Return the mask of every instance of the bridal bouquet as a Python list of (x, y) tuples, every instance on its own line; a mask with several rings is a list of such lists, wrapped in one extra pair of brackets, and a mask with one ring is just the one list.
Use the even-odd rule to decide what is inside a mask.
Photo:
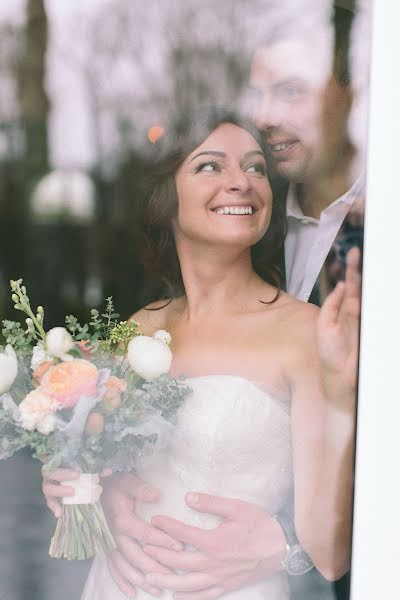
[(141, 335), (138, 322), (119, 321), (111, 298), (107, 299), (105, 313), (92, 309), (90, 322), (82, 325), (74, 316), (66, 316), (66, 327), (56, 327), (46, 332), (44, 328), (44, 310), (42, 305), (32, 310), (26, 288), (21, 280), (11, 281), (12, 299), (16, 310), (26, 314), (26, 328), (16, 321), (3, 321), (2, 331), (6, 344), (0, 351), (0, 459), (5, 459), (24, 447), (30, 448), (34, 457), (44, 461), (43, 474), (48, 475), (58, 467), (76, 469), (81, 473), (80, 478), (66, 483), (75, 488), (75, 496), (64, 498), (62, 514), (58, 521), (49, 552), (53, 558), (84, 559), (115, 547), (100, 502), (99, 475), (106, 466), (113, 471), (131, 470), (155, 451), (164, 448), (173, 430), (176, 411), (190, 391), (183, 381), (171, 378), (168, 374), (172, 358), (169, 346), (171, 338), (168, 332), (160, 330), (151, 337)]

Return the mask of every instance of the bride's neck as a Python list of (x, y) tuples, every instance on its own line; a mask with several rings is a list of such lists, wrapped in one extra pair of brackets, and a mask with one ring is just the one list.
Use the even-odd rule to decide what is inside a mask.
[(259, 284), (259, 276), (253, 271), (250, 249), (238, 250), (215, 248), (197, 248), (186, 245), (177, 249), (180, 263), (186, 298), (185, 307), (185, 317), (191, 320), (198, 318), (220, 314), (225, 315), (230, 312), (236, 312), (248, 297), (249, 290)]

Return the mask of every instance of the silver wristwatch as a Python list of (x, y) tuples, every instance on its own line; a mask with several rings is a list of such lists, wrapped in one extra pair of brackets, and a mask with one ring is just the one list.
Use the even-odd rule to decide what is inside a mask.
[(288, 574), (292, 576), (299, 576), (305, 574), (314, 568), (314, 565), (311, 559), (299, 542), (295, 530), (293, 521), (285, 516), (281, 515), (275, 515), (274, 517), (282, 529), (286, 542), (286, 553), (282, 563), (282, 565)]

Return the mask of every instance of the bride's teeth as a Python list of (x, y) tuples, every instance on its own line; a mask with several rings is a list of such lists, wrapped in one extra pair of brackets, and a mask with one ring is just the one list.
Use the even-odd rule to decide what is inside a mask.
[(214, 213), (221, 215), (242, 215), (249, 214), (249, 215), (253, 214), (253, 209), (251, 206), (245, 207), (231, 207), (227, 206), (225, 207), (221, 207), (214, 209)]

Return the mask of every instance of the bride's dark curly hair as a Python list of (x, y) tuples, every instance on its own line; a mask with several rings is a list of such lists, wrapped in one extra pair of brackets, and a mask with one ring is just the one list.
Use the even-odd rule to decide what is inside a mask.
[[(139, 249), (146, 273), (157, 289), (158, 298), (171, 299), (184, 294), (184, 289), (171, 221), (177, 215), (178, 199), (174, 176), (182, 162), (219, 126), (226, 123), (234, 124), (248, 131), (262, 147), (260, 135), (254, 125), (223, 109), (206, 107), (198, 109), (191, 115), (186, 115), (174, 124), (156, 144), (157, 157), (152, 165), (149, 175), (149, 193), (143, 195), (139, 212), (139, 229), (142, 240)], [(251, 249), (253, 267), (259, 276), (278, 288), (277, 298), (281, 287), (282, 271), (279, 265), (286, 230), (285, 199), (287, 184), (270, 171), (268, 175), (273, 194), (273, 204), (271, 221), (266, 233)]]

